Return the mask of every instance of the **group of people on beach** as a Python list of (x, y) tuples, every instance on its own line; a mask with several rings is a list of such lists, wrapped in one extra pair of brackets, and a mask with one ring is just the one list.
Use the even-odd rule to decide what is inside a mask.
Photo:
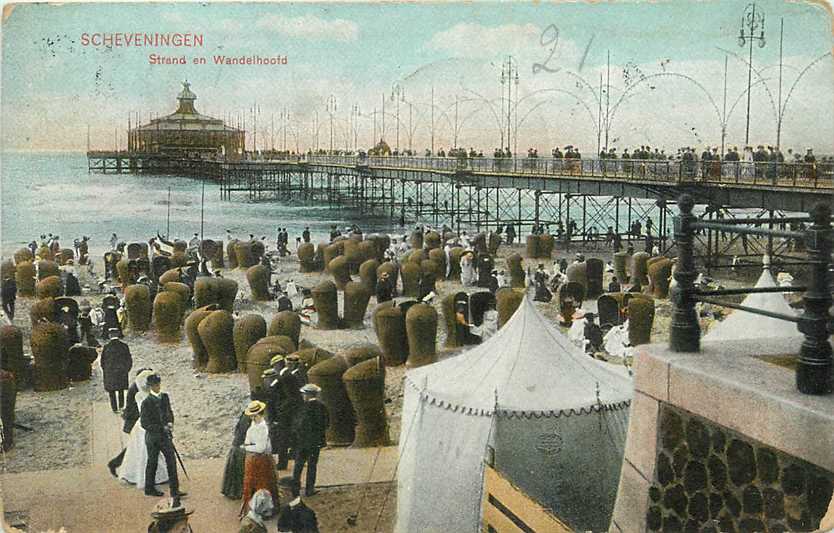
[[(306, 373), (299, 364), (297, 356), (278, 356), (272, 359), (273, 366), (263, 373), (264, 388), (249, 400), (236, 425), (224, 472), (221, 493), (232, 499), (241, 499), (241, 532), (266, 532), (265, 520), (277, 515), (279, 531), (318, 532), (316, 514), (301, 500), (301, 477), (306, 465), (307, 471), (304, 493), (307, 497), (314, 494), (320, 449), (326, 445), (325, 432), (328, 422), (327, 409), (319, 399), (320, 387), (306, 383)], [(132, 360), (129, 348), (119, 337), (119, 331), (113, 328), (109, 342), (102, 349), (101, 364), (105, 389), (109, 393), (111, 409), (123, 418), (122, 430), (126, 435), (124, 448), (107, 465), (113, 476), (144, 491), (145, 495), (153, 497), (165, 496), (157, 486), (168, 483), (171, 500), (169, 511), (181, 508), (181, 499), (188, 495), (180, 489), (177, 464), (184, 466), (174, 444), (174, 413), (169, 395), (161, 390), (161, 376), (151, 368), (138, 368), (132, 382), (128, 383)], [(278, 471), (287, 469), (291, 450), (294, 461), (292, 475), (278, 480)], [(179, 518), (180, 514), (167, 512), (167, 520)], [(278, 455), (277, 465), (273, 453)]]

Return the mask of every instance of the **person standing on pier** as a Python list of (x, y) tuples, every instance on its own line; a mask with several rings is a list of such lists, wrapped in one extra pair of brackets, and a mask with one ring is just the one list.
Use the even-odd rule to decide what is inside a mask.
[(305, 228), (302, 233), (302, 239), (304, 243), (308, 243), (311, 242), (311, 235), (309, 227), (305, 227)]

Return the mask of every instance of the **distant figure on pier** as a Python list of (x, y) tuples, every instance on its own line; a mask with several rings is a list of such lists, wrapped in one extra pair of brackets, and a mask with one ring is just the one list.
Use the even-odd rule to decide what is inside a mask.
[(302, 233), (302, 238), (303, 242), (307, 243), (311, 242), (311, 235), (309, 227), (305, 227), (305, 228)]

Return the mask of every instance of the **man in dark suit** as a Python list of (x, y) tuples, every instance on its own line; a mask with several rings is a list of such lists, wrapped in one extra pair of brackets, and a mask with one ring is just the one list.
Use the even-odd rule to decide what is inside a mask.
[(389, 274), (386, 272), (382, 272), (377, 281), (376, 288), (376, 293), (377, 303), (380, 303), (391, 300), (393, 295), (392, 285)]
[[(123, 428), (123, 433), (130, 434), (140, 416), (139, 407), (136, 402), (135, 398), (138, 391), (138, 387), (137, 382), (147, 378), (153, 371), (149, 368), (142, 368), (137, 371), (136, 378), (133, 383), (131, 383), (126, 396), (125, 405), (122, 415), (124, 421)], [(124, 447), (119, 454), (108, 463), (108, 468), (113, 476), (117, 477), (116, 469), (122, 464), (126, 450)]]
[(328, 425), (328, 415), (327, 408), (318, 398), (321, 388), (313, 384), (308, 384), (301, 388), (304, 402), (296, 419), (296, 437), (293, 476), (294, 481), (300, 486), (300, 478), (306, 462), (307, 470), (305, 489), (305, 496), (312, 496), (315, 492), (315, 486), (318, 460), (321, 447), (326, 446), (325, 432)]
[(3, 309), (10, 321), (14, 319), (15, 308), (15, 304), (17, 293), (17, 285), (14, 276), (10, 276), (2, 281), (2, 301)]
[(158, 457), (161, 452), (165, 459), (169, 480), (170, 494), (173, 500), (172, 507), (178, 507), (180, 497), (185, 496), (186, 492), (180, 492), (179, 487), (176, 460), (172, 439), (172, 432), (174, 417), (168, 395), (160, 392), (161, 386), (161, 378), (156, 374), (152, 374), (147, 379), (149, 394), (140, 407), (140, 420), (141, 426), (146, 432), (145, 437), (148, 459), (145, 474), (145, 484), (144, 491), (146, 495), (159, 497), (165, 495), (154, 486), (158, 464)]
[(285, 358), (284, 366), (278, 371), (277, 382), (277, 395), (275, 407), (275, 419), (278, 447), (272, 451), (278, 454), (277, 468), (284, 471), (288, 465), (290, 449), (295, 447), (294, 423), (303, 405), (302, 395), (300, 389), (304, 384), (296, 372), (292, 372), (297, 366), (297, 362), (287, 364), (289, 357)]
[(118, 328), (110, 328), (108, 332), (110, 339), (102, 350), (100, 362), (103, 374), (104, 389), (109, 393), (111, 409), (115, 413), (124, 408), (124, 393), (129, 387), (128, 379), (130, 370), (132, 366), (132, 357), (128, 345), (119, 339), (121, 332)]

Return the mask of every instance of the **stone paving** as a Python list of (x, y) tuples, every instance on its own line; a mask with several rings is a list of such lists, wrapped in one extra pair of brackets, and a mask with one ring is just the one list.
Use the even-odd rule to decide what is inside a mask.
[[(121, 419), (113, 415), (106, 403), (93, 403), (92, 441), (90, 467), (3, 475), (2, 481), (2, 505), (6, 513), (25, 517), (30, 532), (65, 527), (68, 532), (101, 533), (116, 532), (146, 532), (150, 513), (160, 499), (147, 497), (136, 487), (124, 484), (112, 478), (106, 466), (107, 461), (120, 451)], [(196, 532), (237, 532), (240, 501), (230, 500), (219, 493), (226, 459), (190, 460), (187, 465), (190, 481), (180, 472), (181, 486), (190, 494), (184, 501), (187, 508), (195, 510), (189, 522)], [(394, 478), (398, 454), (396, 447), (359, 449), (339, 448), (322, 450), (317, 487), (330, 487), (370, 483), (390, 482)], [(327, 496), (323, 493), (310, 498), (311, 506), (315, 507), (315, 500)], [(289, 476), (290, 470), (279, 474)]]

